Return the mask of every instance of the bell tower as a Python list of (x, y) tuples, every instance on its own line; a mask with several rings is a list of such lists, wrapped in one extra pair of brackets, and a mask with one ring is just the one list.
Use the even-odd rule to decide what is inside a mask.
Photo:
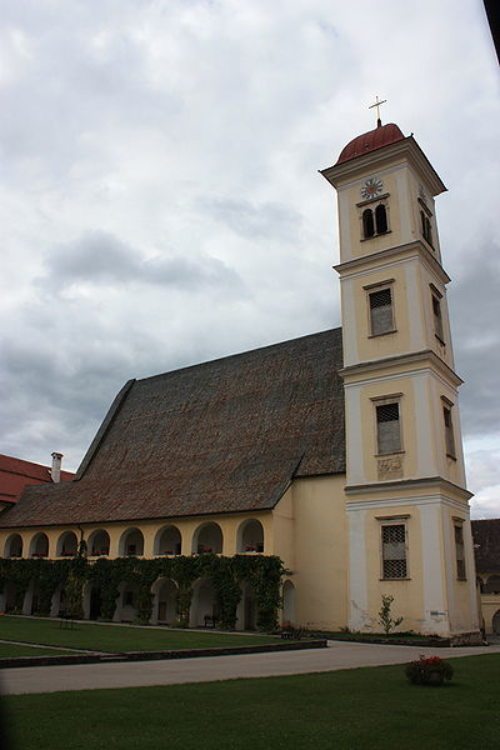
[(455, 372), (445, 287), (450, 280), (443, 268), (434, 199), (447, 189), (412, 135), (405, 137), (396, 124), (382, 124), (379, 118), (376, 129), (352, 139), (343, 149), (335, 165), (320, 172), (337, 191), (341, 263), (335, 267), (340, 276), (343, 332), (347, 470), (345, 493), (349, 532), (350, 629), (375, 631), (382, 595), (393, 595), (394, 614), (404, 616), (403, 629), (473, 640), (478, 630), (474, 560), (469, 518), (469, 493), (466, 489), (457, 390), (462, 381)]

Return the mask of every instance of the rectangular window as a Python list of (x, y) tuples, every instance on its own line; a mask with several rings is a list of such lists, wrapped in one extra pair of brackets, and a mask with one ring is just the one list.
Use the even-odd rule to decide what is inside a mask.
[(455, 444), (453, 426), (451, 405), (444, 403), (443, 408), (444, 426), (445, 436), (446, 454), (452, 458), (456, 458)]
[(390, 525), (383, 525), (381, 530), (382, 534), (382, 560), (383, 564), (382, 577), (385, 579), (396, 579), (407, 578), (406, 539), (406, 528), (404, 524), (392, 524)]
[(394, 331), (394, 321), (393, 308), (392, 291), (390, 287), (386, 287), (369, 293), (370, 323), (370, 332), (372, 336), (380, 335)]
[(441, 308), (441, 303), (439, 297), (432, 293), (432, 302), (434, 325), (434, 331), (436, 336), (444, 343), (444, 334), (442, 317)]
[(456, 557), (457, 578), (461, 580), (466, 580), (465, 555), (464, 545), (463, 528), (461, 524), (454, 525)]
[(401, 432), (399, 402), (387, 403), (376, 406), (377, 436), (377, 454), (390, 454), (401, 451)]

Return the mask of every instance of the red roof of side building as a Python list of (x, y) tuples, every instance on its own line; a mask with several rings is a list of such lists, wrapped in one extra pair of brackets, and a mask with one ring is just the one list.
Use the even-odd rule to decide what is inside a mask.
[(339, 164), (363, 155), (404, 139), (405, 137), (399, 127), (393, 123), (379, 126), (373, 130), (358, 136), (348, 143), (341, 152), (337, 162)]
[[(21, 494), (25, 486), (38, 484), (51, 483), (50, 467), (6, 455), (0, 454), (0, 502), (15, 503)], [(68, 481), (74, 478), (74, 474), (66, 471), (61, 471), (60, 476), (62, 481)]]

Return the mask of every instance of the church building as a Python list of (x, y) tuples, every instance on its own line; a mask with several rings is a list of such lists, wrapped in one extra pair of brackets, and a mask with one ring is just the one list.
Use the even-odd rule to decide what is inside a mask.
[[(447, 189), (412, 135), (405, 137), (397, 125), (379, 122), (376, 128), (346, 144), (335, 164), (320, 173), (337, 191), (339, 223), (342, 327), (148, 378), (129, 381), (116, 396), (73, 481), (27, 488), (18, 503), (0, 514), (0, 555), (56, 559), (74, 554), (83, 539), (89, 558), (213, 555), (279, 555), (287, 570), (283, 585), (282, 621), (317, 630), (381, 631), (378, 616), (383, 596), (393, 596), (393, 614), (404, 618), (399, 629), (474, 642), (480, 634), (468, 492), (466, 488), (458, 400), (459, 377), (455, 372), (446, 295), (448, 276), (443, 268), (434, 199)], [(155, 584), (152, 622), (175, 624), (175, 583)], [(189, 624), (203, 625), (214, 599), (209, 580), (196, 583)], [(123, 583), (114, 619), (133, 620), (134, 596)], [(254, 615), (243, 590), (237, 628), (252, 627)], [(91, 592), (85, 592), (84, 616), (94, 617)], [(23, 612), (30, 614), (33, 603), (27, 593)], [(0, 608), (9, 608), (5, 590)]]

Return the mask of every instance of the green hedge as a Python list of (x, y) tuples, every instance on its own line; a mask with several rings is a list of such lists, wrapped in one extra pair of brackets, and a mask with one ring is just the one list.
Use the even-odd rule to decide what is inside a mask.
[(10, 582), (16, 586), (16, 609), (21, 611), (27, 589), (33, 580), (38, 592), (38, 615), (49, 615), (52, 596), (61, 584), (65, 587), (67, 604), (73, 616), (82, 617), (82, 596), (85, 583), (90, 582), (99, 587), (101, 594), (101, 612), (103, 619), (112, 620), (115, 611), (120, 583), (125, 582), (136, 585), (138, 590), (137, 609), (139, 622), (147, 624), (151, 618), (153, 599), (150, 586), (160, 577), (172, 579), (178, 585), (177, 606), (178, 622), (184, 626), (188, 625), (194, 582), (200, 578), (211, 578), (215, 591), (220, 624), (223, 628), (234, 629), (236, 622), (236, 610), (241, 597), (241, 583), (248, 582), (255, 592), (257, 611), (257, 626), (259, 630), (270, 631), (277, 627), (281, 581), (286, 572), (280, 559), (275, 556), (244, 556), (224, 557), (209, 554), (200, 556), (164, 558), (148, 560), (134, 558), (100, 559), (91, 564), (83, 556), (62, 560), (32, 559), (0, 559), (0, 592)]

